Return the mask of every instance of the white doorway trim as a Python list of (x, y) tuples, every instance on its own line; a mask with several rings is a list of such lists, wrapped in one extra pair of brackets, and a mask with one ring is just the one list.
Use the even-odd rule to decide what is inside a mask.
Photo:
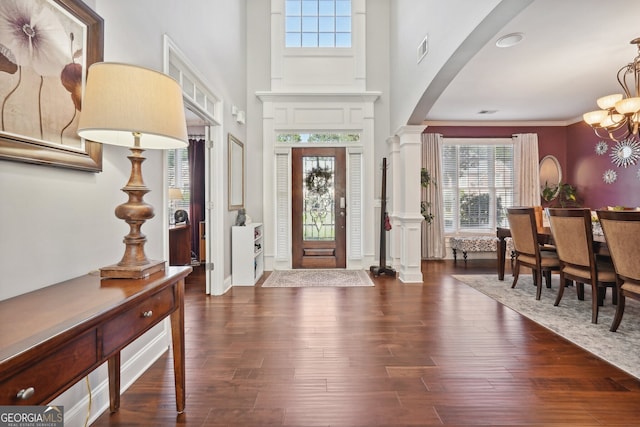
[(368, 269), (375, 259), (375, 199), (374, 194), (376, 171), (374, 160), (374, 103), (379, 97), (379, 92), (348, 93), (291, 93), (257, 92), (263, 104), (263, 169), (264, 173), (263, 190), (265, 253), (265, 270), (283, 270), (292, 268), (291, 244), (291, 164), (290, 151), (294, 144), (277, 142), (278, 134), (352, 132), (361, 134), (359, 143), (336, 144), (347, 149), (347, 256), (347, 269)]
[[(205, 137), (206, 141), (205, 160), (205, 220), (206, 254), (206, 294), (221, 295), (224, 291), (224, 241), (223, 218), (221, 210), (224, 205), (223, 177), (212, 173), (213, 170), (223, 170), (224, 162), (223, 149), (222, 112), (223, 104), (221, 98), (217, 97), (195, 67), (171, 39), (165, 34), (163, 39), (164, 53), (164, 72), (177, 80), (182, 88), (185, 107), (201, 118), (205, 123)], [(168, 192), (168, 180), (167, 176), (168, 162), (165, 154), (165, 160), (164, 195)], [(165, 245), (165, 254), (168, 260), (168, 245)], [(168, 236), (165, 236), (165, 242), (168, 242)], [(192, 224), (194, 228), (199, 224)]]

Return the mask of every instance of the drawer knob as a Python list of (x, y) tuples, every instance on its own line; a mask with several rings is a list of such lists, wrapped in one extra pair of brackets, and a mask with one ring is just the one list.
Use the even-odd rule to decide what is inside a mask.
[(142, 314), (144, 318), (148, 318), (152, 316), (153, 315), (153, 311), (151, 310), (147, 310), (149, 311), (144, 311)]
[(28, 387), (30, 388), (22, 389), (17, 393), (16, 397), (21, 400), (26, 400), (30, 398), (34, 395), (35, 391), (36, 390), (32, 387)]

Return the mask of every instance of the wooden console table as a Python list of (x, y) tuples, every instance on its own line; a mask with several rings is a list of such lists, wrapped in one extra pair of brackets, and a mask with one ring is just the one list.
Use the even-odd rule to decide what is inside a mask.
[(171, 321), (177, 412), (183, 412), (185, 407), (184, 279), (192, 271), (192, 267), (167, 267), (167, 271), (155, 273), (145, 279), (100, 279), (99, 274), (90, 274), (53, 285), (0, 302), (0, 405), (42, 405), (55, 398), (104, 362), (108, 362), (110, 410), (116, 412), (120, 404), (120, 351), (169, 315)]

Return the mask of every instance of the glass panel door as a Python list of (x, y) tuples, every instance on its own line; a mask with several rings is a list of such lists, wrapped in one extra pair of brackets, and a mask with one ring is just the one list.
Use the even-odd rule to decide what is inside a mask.
[(346, 180), (345, 165), (345, 148), (294, 148), (292, 152), (292, 208), (293, 268), (344, 268), (346, 264), (346, 234), (345, 229), (346, 219), (345, 184)]

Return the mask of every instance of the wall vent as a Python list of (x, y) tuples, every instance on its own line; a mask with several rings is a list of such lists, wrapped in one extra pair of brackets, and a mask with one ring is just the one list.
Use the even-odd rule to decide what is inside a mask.
[(427, 54), (428, 52), (428, 35), (426, 35), (424, 39), (422, 41), (418, 46), (417, 51), (417, 63), (420, 63)]

